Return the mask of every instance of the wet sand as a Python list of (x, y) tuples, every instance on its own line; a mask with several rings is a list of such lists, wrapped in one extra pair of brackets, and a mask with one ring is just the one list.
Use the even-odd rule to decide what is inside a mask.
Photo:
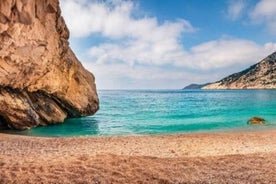
[(16, 135), (0, 134), (0, 183), (276, 183), (276, 130), (262, 130), (262, 131), (207, 133), (184, 134), (174, 135), (141, 136), (99, 137), (57, 138), (33, 137)]

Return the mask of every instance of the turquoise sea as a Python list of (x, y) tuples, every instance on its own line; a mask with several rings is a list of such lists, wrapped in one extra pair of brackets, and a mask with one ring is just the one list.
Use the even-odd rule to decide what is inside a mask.
[[(100, 110), (93, 116), (83, 118), (69, 119), (63, 124), (44, 127), (39, 127), (26, 131), (16, 132), (22, 134), (44, 136), (84, 136), (105, 135), (103, 136), (120, 135), (151, 134), (167, 134), (196, 132), (221, 131), (247, 129), (260, 129), (267, 128), (271, 129), (276, 128), (276, 90), (215, 90), (213, 91), (205, 90), (118, 90), (98, 90), (100, 101)], [(247, 121), (253, 116), (260, 116), (266, 119), (270, 123), (266, 126), (248, 126)]]

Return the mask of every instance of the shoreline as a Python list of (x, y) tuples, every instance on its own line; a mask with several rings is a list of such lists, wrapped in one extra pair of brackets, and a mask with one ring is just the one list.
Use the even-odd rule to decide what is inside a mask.
[(248, 127), (236, 128), (221, 129), (209, 130), (204, 130), (185, 132), (165, 133), (153, 133), (149, 134), (149, 133), (145, 134), (141, 133), (142, 134), (120, 134), (122, 135), (116, 134), (99, 134), (92, 135), (94, 134), (88, 135), (75, 135), (61, 136), (59, 135), (55, 136), (51, 136), (35, 134), (28, 134), (20, 133), (20, 131), (14, 130), (4, 130), (0, 131), (0, 136), (3, 135), (10, 135), (25, 136), (29, 137), (50, 138), (94, 138), (103, 137), (101, 138), (108, 137), (121, 137), (150, 136), (163, 136), (180, 135), (201, 134), (208, 134), (225, 133), (246, 132), (252, 132), (265, 131), (276, 130), (276, 124), (274, 123), (267, 123), (269, 124), (259, 125), (248, 125)]
[(267, 183), (276, 181), (276, 130), (271, 130), (216, 132), (161, 135), (96, 137), (39, 137), (5, 134), (0, 134), (0, 183), (9, 183), (13, 182), (20, 183), (35, 183), (39, 182), (48, 183), (124, 183), (163, 183), (200, 183), (255, 182)]

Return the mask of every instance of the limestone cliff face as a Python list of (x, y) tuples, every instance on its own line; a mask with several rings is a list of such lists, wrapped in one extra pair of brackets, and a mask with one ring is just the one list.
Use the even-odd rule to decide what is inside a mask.
[(99, 107), (99, 102), (94, 81), (94, 76), (84, 69), (70, 48), (68, 42), (69, 32), (62, 18), (58, 0), (1, 0), (0, 3), (0, 126), (6, 126), (16, 129), (26, 129), (40, 125), (53, 124), (63, 122), (66, 117), (77, 117), (89, 115), (95, 113)]
[(269, 56), (258, 63), (250, 67), (249, 68), (238, 73), (233, 74), (219, 81), (203, 87), (203, 89), (276, 89), (276, 52), (272, 53), (274, 54), (269, 55)]

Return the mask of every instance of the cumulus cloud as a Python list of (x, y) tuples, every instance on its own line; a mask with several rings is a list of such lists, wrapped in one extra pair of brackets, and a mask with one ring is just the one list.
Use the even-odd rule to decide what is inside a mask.
[(132, 1), (112, 0), (101, 1), (93, 0), (95, 1), (81, 0), (61, 0), (61, 3), (63, 11), (63, 15), (65, 18), (68, 26), (73, 36), (78, 37), (83, 37), (88, 36), (92, 34), (99, 33), (106, 37), (115, 38), (127, 38), (140, 39), (149, 41), (153, 41), (161, 39), (165, 34), (169, 37), (174, 38), (182, 32), (192, 32), (196, 30), (187, 20), (181, 19), (174, 22), (167, 21), (161, 24), (158, 23), (156, 17), (147, 17), (135, 18), (134, 14), (135, 10), (135, 5)]
[(236, 20), (242, 15), (243, 11), (244, 10), (246, 6), (246, 2), (243, 0), (231, 0), (230, 2), (229, 0), (229, 5), (227, 10), (227, 14), (228, 18), (230, 18), (232, 20)]
[(194, 47), (187, 51), (183, 50), (179, 50), (175, 52), (170, 53), (170, 60), (164, 60), (161, 63), (156, 60), (157, 64), (150, 62), (153, 56), (145, 56), (146, 54), (150, 54), (152, 52), (145, 50), (141, 51), (131, 47), (121, 47), (115, 44), (113, 45), (103, 45), (91, 49), (99, 49), (98, 51), (93, 53), (97, 63), (85, 63), (86, 67), (96, 75), (98, 79), (97, 82), (100, 88), (174, 88), (178, 87), (180, 88), (185, 84), (192, 83), (203, 83), (217, 80), (230, 74), (241, 70), (259, 61), (276, 50), (276, 43), (267, 43), (263, 45), (259, 45), (254, 42), (246, 40), (229, 38), (222, 38), (220, 39), (203, 43)]
[(253, 22), (256, 23), (264, 23), (272, 34), (276, 34), (276, 1), (274, 0), (260, 0), (256, 5), (253, 10), (254, 11), (250, 12), (250, 16)]
[(188, 57), (183, 59), (186, 62), (178, 63), (178, 64), (184, 67), (187, 62), (192, 61), (192, 65), (203, 70), (217, 69), (222, 68), (226, 68), (235, 65), (247, 65), (252, 64), (258, 61), (267, 55), (275, 51), (276, 49), (276, 43), (267, 43), (263, 45), (260, 45), (252, 41), (240, 39), (230, 38), (220, 38), (222, 39), (206, 42), (191, 48)]
[[(211, 79), (216, 80), (232, 72), (238, 71), (244, 67), (255, 63), (276, 50), (276, 43), (258, 44), (252, 41), (236, 38), (224, 37), (199, 44), (189, 49), (185, 49), (184, 44), (180, 40), (182, 35), (197, 31), (188, 20), (181, 19), (177, 20), (160, 22), (156, 17), (136, 16), (137, 6), (132, 1), (112, 0), (99, 1), (77, 0), (61, 0), (63, 14), (72, 36), (76, 38), (85, 38), (90, 39), (94, 34), (99, 35), (104, 38), (101, 42), (88, 48), (86, 61), (84, 65), (97, 76), (97, 83), (100, 88), (160, 88), (160, 86), (165, 86), (169, 88), (181, 87), (186, 81), (195, 82), (207, 82)], [(267, 17), (275, 11), (265, 10), (261, 5), (257, 5), (251, 17)], [(233, 4), (229, 11), (232, 19), (237, 19), (244, 7), (242, 4)]]
[(139, 40), (133, 40), (118, 42), (110, 44), (101, 44), (98, 46), (92, 47), (89, 52), (90, 57), (94, 59), (99, 63), (122, 62), (130, 65), (137, 64), (160, 65), (169, 64), (173, 63), (180, 58), (182, 58), (185, 53), (182, 46), (174, 39), (164, 38), (152, 43), (147, 41)]
[(187, 68), (185, 69), (210, 70), (224, 68), (238, 64), (251, 64), (257, 61), (276, 50), (276, 43), (267, 43), (263, 45), (260, 45), (252, 41), (232, 38), (222, 38), (220, 39), (202, 43), (193, 47), (189, 50), (184, 50), (179, 44), (165, 44), (157, 43), (157, 45), (148, 45), (143, 42), (125, 43), (103, 44), (91, 48), (89, 52), (90, 56), (98, 63), (105, 63), (107, 64), (121, 62), (131, 66), (135, 64), (154, 65), (160, 66), (168, 64), (178, 67)]

